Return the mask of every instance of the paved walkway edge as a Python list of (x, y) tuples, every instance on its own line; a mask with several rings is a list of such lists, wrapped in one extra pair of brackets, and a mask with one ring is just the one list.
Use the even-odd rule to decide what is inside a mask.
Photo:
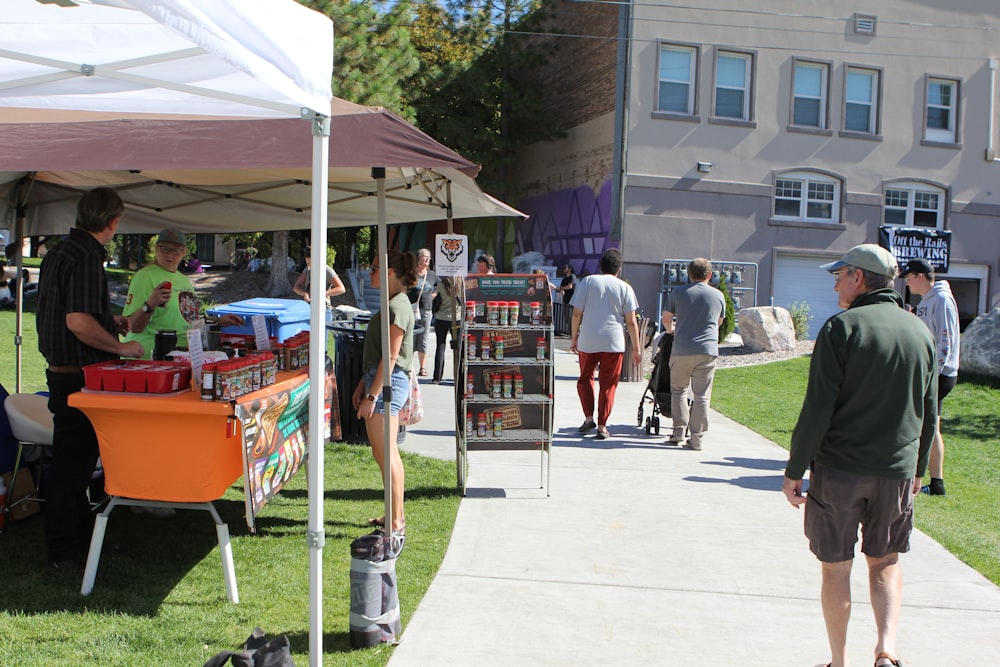
[[(390, 661), (392, 667), (456, 665), (759, 665), (826, 665), (829, 655), (819, 599), (820, 571), (802, 533), (802, 513), (787, 505), (780, 491), (786, 451), (714, 411), (704, 450), (696, 453), (665, 444), (666, 427), (657, 438), (636, 427), (636, 412), (646, 388), (646, 381), (620, 384), (609, 428), (613, 436), (604, 442), (575, 434), (582, 417), (576, 393), (577, 364), (564, 338), (556, 344), (556, 403), (550, 498), (538, 485), (540, 455), (532, 452), (475, 452), (470, 455), (469, 493), (461, 504), (450, 544), (438, 574), (410, 620)], [(911, 552), (902, 557), (905, 592), (897, 648), (907, 667), (937, 667), (993, 660), (1000, 650), (1000, 590), (922, 533), (914, 534)], [(422, 423), (408, 429), (405, 450), (455, 461), (453, 384), (422, 384), (426, 411)], [(857, 665), (871, 664), (875, 639), (864, 559), (859, 554), (852, 577), (854, 608), (849, 634), (850, 659)]]

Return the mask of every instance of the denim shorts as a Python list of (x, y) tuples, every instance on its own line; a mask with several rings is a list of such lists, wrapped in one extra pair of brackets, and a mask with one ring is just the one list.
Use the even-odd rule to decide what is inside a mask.
[[(393, 371), (391, 376), (392, 396), (390, 415), (397, 415), (409, 397), (410, 389), (410, 378), (408, 373), (397, 367)], [(370, 394), (378, 395), (375, 405), (375, 413), (384, 414), (384, 396), (380, 394), (384, 387), (374, 388), (372, 386), (377, 368), (376, 364), (367, 367), (363, 377), (365, 386)]]

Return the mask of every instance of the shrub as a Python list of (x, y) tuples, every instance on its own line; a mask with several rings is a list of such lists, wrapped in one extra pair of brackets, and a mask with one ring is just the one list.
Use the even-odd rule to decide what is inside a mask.
[(735, 331), (736, 325), (734, 302), (727, 288), (727, 282), (725, 276), (720, 274), (719, 281), (716, 287), (722, 292), (725, 300), (725, 317), (722, 323), (719, 327), (719, 343), (724, 342), (727, 337)]
[(801, 301), (789, 305), (787, 309), (792, 319), (794, 327), (794, 331), (796, 340), (804, 340), (808, 338), (809, 332), (809, 322), (812, 318), (810, 311), (810, 307), (807, 302)]

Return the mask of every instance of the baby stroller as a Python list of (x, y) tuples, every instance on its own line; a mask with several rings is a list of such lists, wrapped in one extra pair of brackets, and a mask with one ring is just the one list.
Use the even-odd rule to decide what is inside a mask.
[[(653, 366), (649, 382), (643, 394), (638, 407), (637, 426), (644, 428), (647, 435), (651, 433), (660, 434), (660, 416), (671, 418), (671, 402), (669, 362), (674, 339), (674, 335), (670, 333), (661, 334), (652, 359)], [(652, 414), (644, 418), (644, 406), (647, 401), (652, 403)]]

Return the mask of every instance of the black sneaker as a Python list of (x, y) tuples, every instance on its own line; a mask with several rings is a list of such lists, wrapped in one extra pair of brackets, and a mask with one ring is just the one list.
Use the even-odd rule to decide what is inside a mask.
[(577, 429), (578, 433), (587, 433), (597, 428), (596, 422), (589, 420), (585, 420), (581, 426)]
[(925, 485), (921, 487), (920, 492), (921, 494), (942, 496), (946, 495), (943, 485), (939, 486), (933, 485)]

